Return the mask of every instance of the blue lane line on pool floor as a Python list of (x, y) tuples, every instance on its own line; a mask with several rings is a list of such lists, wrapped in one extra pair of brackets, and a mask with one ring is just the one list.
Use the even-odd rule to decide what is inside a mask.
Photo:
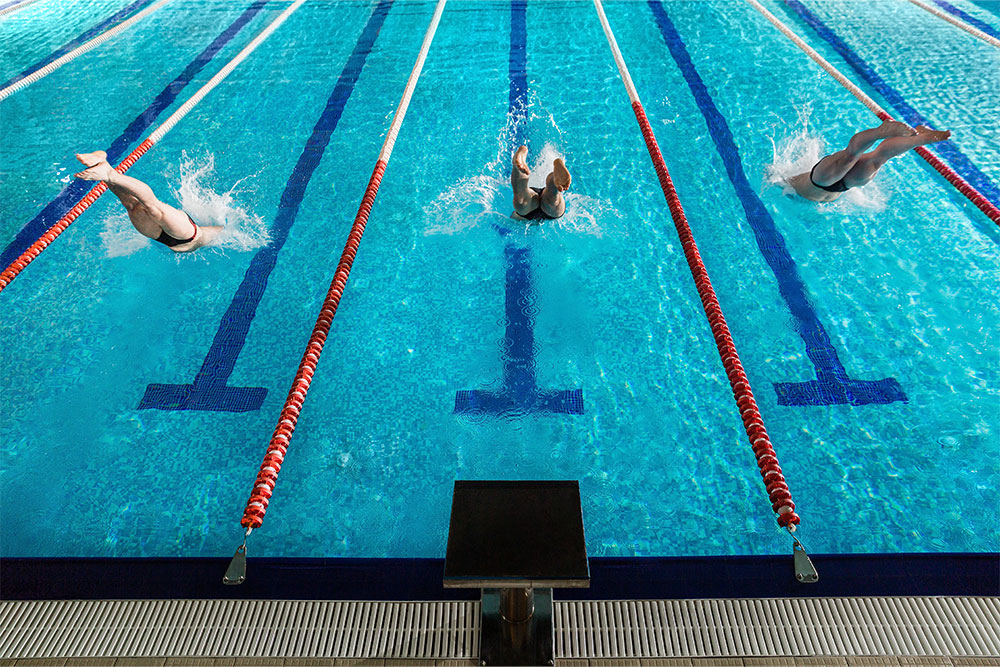
[(735, 140), (729, 127), (696, 69), (681, 37), (659, 0), (649, 0), (649, 5), (668, 48), (689, 87), (702, 114), (750, 225), (759, 249), (778, 282), (779, 291), (796, 321), (796, 330), (805, 344), (807, 356), (815, 367), (817, 379), (805, 382), (774, 383), (779, 405), (882, 404), (908, 400), (899, 383), (893, 378), (870, 381), (852, 379), (848, 375), (829, 336), (809, 301), (805, 287), (781, 234), (764, 204), (748, 182)]
[(7, 81), (0, 83), (0, 89), (5, 88), (27, 77), (94, 38), (99, 34), (125, 20), (130, 15), (137, 12), (147, 5), (151, 4), (155, 0), (137, 0), (98, 24), (81, 34), (52, 53)]
[(255, 254), (222, 320), (201, 368), (191, 384), (149, 384), (138, 409), (191, 410), (238, 412), (259, 410), (268, 390), (263, 387), (229, 387), (227, 383), (245, 343), (248, 332), (266, 288), (269, 275), (275, 267), (278, 255), (287, 239), (310, 181), (337, 126), (391, 6), (393, 0), (379, 0), (356, 43), (321, 114), (304, 146), (282, 193), (277, 214), (270, 232), (272, 241)]
[[(182, 73), (164, 88), (154, 100), (111, 144), (106, 150), (109, 162), (113, 163), (119, 160), (127, 151), (155, 121), (160, 114), (171, 105), (186, 86), (245, 25), (266, 5), (268, 0), (257, 0), (248, 8), (186, 67)], [(93, 187), (93, 183), (74, 179), (29, 222), (22, 228), (0, 256), (0, 270), (8, 266), (60, 219)]]
[[(534, 330), (535, 293), (532, 288), (531, 249), (507, 242), (504, 249), (505, 270), (505, 334), (501, 352), (503, 367), (502, 385), (498, 391), (476, 390), (461, 390), (456, 393), (454, 412), (491, 414), (542, 413), (584, 414), (582, 389), (560, 390), (539, 390), (537, 383), (533, 328)], [(512, 0), (509, 66), (509, 97), (508, 122), (511, 123), (509, 152), (512, 156), (517, 147), (527, 143), (525, 127), (525, 110), (527, 106), (526, 15), (526, 0)], [(501, 236), (508, 236), (511, 230), (495, 226)]]
[(990, 25), (958, 8), (945, 0), (933, 0), (937, 5), (947, 12), (973, 26), (983, 32), (995, 38), (1000, 39), (1000, 33)]
[[(852, 68), (859, 75), (891, 105), (905, 122), (914, 127), (921, 124), (933, 126), (930, 122), (906, 101), (901, 94), (887, 83), (854, 51), (835, 33), (798, 0), (784, 0), (786, 6), (790, 8), (840, 55)], [(946, 161), (957, 173), (974, 187), (996, 206), (1000, 206), (1000, 190), (995, 183), (974, 164), (951, 140), (933, 144), (933, 151)]]

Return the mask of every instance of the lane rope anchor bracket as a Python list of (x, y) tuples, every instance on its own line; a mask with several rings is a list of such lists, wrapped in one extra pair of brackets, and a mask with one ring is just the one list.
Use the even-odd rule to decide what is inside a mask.
[(245, 532), (242, 544), (237, 549), (229, 565), (223, 578), (223, 584), (228, 585), (238, 585), (243, 583), (246, 578), (246, 541), (253, 529), (248, 527)]
[(819, 582), (819, 574), (808, 555), (804, 546), (798, 538), (793, 533), (793, 556), (795, 577), (798, 582), (806, 584)]

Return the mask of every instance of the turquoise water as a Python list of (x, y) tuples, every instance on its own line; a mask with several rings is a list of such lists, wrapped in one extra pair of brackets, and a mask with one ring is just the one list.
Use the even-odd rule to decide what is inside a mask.
[[(565, 218), (525, 229), (509, 220), (509, 3), (450, 0), (381, 186), (356, 262), (254, 551), (273, 556), (441, 557), (454, 479), (579, 479), (590, 556), (651, 556), (786, 553), (788, 537), (777, 528), (651, 164), (591, 2), (527, 2), (527, 115), (525, 129), (536, 177), (560, 154), (574, 174)], [(247, 496), (434, 6), (397, 0), (385, 19), (277, 259), (228, 385), (269, 390), (259, 411), (139, 410), (148, 383), (192, 383), (254, 254), (267, 243), (283, 189), (370, 14), (373, 3), (308, 2), (129, 171), (203, 222), (224, 219), (231, 231), (222, 247), (179, 256), (136, 238), (118, 202), (103, 196), (0, 295), (0, 493), (0, 549), (4, 556), (215, 556), (232, 552)], [(892, 161), (871, 184), (823, 207), (785, 196), (773, 180), (840, 145), (875, 118), (748, 5), (716, 0), (664, 4), (738, 148), (747, 177), (788, 247), (815, 312), (852, 379), (896, 378), (908, 400), (884, 405), (779, 406), (772, 383), (815, 380), (816, 374), (691, 92), (645, 3), (608, 2), (607, 12), (676, 184), (802, 517), (801, 537), (813, 552), (1000, 551), (1000, 374), (994, 334), (999, 320), (998, 229), (912, 154)], [(6, 245), (70, 179), (73, 152), (106, 146), (248, 3), (172, 2), (130, 30), (0, 104), (1, 237)], [(902, 1), (904, 39), (876, 39), (881, 6), (847, 2), (807, 3), (921, 112), (955, 132), (955, 142), (983, 172), (1000, 181), (1000, 155), (987, 130), (1000, 122), (990, 47)], [(501, 387), (506, 248), (528, 249), (535, 371), (540, 388), (583, 390), (584, 414), (455, 415), (456, 391)], [(288, 4), (270, 2), (180, 94), (175, 109)], [(52, 35), (31, 40), (36, 59), (101, 18), (91, 13), (72, 30), (51, 20)], [(773, 1), (767, 6), (848, 74), (847, 66), (789, 12)], [(0, 20), (0, 43), (19, 15), (55, 6), (45, 0)], [(996, 18), (963, 1), (959, 6), (997, 26)], [(15, 73), (27, 64), (4, 60), (1, 71)]]
[(5, 81), (44, 58), (92, 27), (110, 17), (130, 4), (129, 0), (109, 0), (97, 3), (86, 0), (68, 0), (59, 3), (49, 2), (34, 3), (2, 17), (4, 40), (0, 47), (0, 81)]

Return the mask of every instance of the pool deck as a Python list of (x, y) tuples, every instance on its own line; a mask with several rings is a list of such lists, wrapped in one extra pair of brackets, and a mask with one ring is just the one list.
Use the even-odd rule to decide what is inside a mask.
[[(1000, 665), (1000, 658), (932, 656), (913, 657), (899, 656), (826, 656), (822, 657), (785, 657), (630, 659), (558, 659), (554, 667), (784, 667), (899, 666), (913, 667), (988, 666)], [(478, 660), (471, 659), (419, 660), (283, 658), (165, 658), (121, 658), (112, 661), (92, 658), (48, 659), (0, 659), (0, 667), (131, 667), (174, 666), (200, 667), (204, 666), (251, 667), (314, 667), (325, 666), (348, 667), (479, 667)]]
[[(428, 666), (471, 666), (477, 664), (479, 601), (421, 602), (372, 602), (265, 600), (62, 600), (0, 602), (0, 667), (35, 665), (280, 665)], [(751, 598), (688, 600), (556, 601), (553, 615), (556, 665), (561, 667), (711, 665), (1000, 665), (1000, 597), (856, 597), (852, 598)]]

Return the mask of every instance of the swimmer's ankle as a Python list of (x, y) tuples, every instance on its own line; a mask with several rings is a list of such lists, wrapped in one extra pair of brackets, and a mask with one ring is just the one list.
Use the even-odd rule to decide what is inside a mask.
[(74, 174), (74, 177), (84, 180), (105, 182), (111, 184), (111, 179), (113, 174), (117, 173), (108, 162), (102, 161), (87, 168), (80, 172)]

